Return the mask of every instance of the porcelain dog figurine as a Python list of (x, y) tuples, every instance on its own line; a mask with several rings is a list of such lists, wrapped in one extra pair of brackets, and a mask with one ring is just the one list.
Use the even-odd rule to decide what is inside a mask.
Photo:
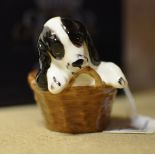
[(116, 88), (124, 88), (128, 85), (125, 77), (121, 70), (118, 66), (111, 62), (106, 62), (100, 61), (98, 54), (95, 48), (92, 40), (88, 32), (84, 26), (80, 22), (59, 17), (54, 17), (56, 18), (52, 18), (45, 23), (42, 31), (39, 38), (38, 43), (39, 55), (40, 69), (37, 76), (36, 80), (40, 88), (47, 90), (54, 94), (60, 93), (67, 85), (74, 73), (83, 67), (88, 66), (92, 67), (100, 76), (103, 82)]

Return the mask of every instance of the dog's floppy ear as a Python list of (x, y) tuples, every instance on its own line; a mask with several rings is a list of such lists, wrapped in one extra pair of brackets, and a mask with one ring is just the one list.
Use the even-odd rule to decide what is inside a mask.
[(44, 27), (42, 32), (41, 33), (39, 37), (38, 43), (37, 47), (38, 45), (39, 57), (39, 61), (40, 67), (39, 72), (38, 72), (36, 77), (36, 81), (39, 87), (44, 90), (48, 90), (47, 83), (47, 76), (46, 78), (47, 69), (50, 67), (51, 59), (48, 53), (48, 47), (47, 38), (50, 32), (50, 30), (48, 28)]
[(99, 55), (96, 49), (90, 34), (89, 33), (86, 27), (81, 23), (77, 21), (74, 21), (80, 25), (80, 31), (83, 31), (84, 37), (84, 39), (86, 43), (88, 50), (89, 54), (92, 64), (96, 65), (96, 66), (100, 64), (100, 60)]
[(92, 62), (92, 64), (96, 65), (96, 66), (100, 64), (100, 60), (101, 61), (98, 53), (96, 49), (92, 39), (87, 29), (85, 27), (85, 40), (88, 50), (91, 62)]
[[(89, 54), (91, 61), (94, 65), (99, 65), (100, 61), (99, 56), (89, 33), (85, 27), (82, 23), (76, 20), (72, 20), (64, 18), (61, 18), (61, 20), (63, 24), (66, 28), (65, 29), (66, 33), (68, 34), (71, 41), (78, 46), (81, 45), (81, 42), (85, 41), (88, 49)], [(81, 36), (79, 41), (79, 35)]]

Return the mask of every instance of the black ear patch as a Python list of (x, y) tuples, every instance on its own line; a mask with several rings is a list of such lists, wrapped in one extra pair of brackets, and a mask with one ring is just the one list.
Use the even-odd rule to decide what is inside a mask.
[(51, 61), (51, 59), (48, 53), (48, 44), (46, 38), (47, 35), (48, 37), (49, 33), (48, 31), (50, 30), (44, 28), (42, 32), (39, 37), (38, 43), (39, 59), (40, 68), (38, 73), (36, 77), (36, 81), (39, 87), (43, 89), (44, 90), (48, 90), (47, 83), (47, 76), (46, 78), (47, 69), (49, 68)]
[(85, 39), (87, 46), (90, 58), (92, 63), (97, 66), (99, 65), (101, 61), (98, 53), (95, 47), (92, 39), (88, 31), (86, 29), (86, 38)]
[(47, 38), (50, 36), (50, 32), (49, 28), (44, 28), (39, 37), (38, 43), (39, 59), (40, 68), (38, 73), (36, 77), (36, 81), (39, 87), (44, 90), (48, 90), (47, 81), (47, 76), (46, 78), (47, 70), (50, 67), (51, 59), (48, 53), (49, 46)]
[(47, 71), (50, 66), (51, 62), (52, 61), (50, 56), (49, 53), (56, 59), (60, 60), (61, 59), (64, 57), (64, 49), (63, 45), (60, 41), (59, 39), (54, 32), (51, 31), (48, 27), (44, 27), (42, 32), (41, 33), (39, 37), (38, 43), (39, 57), (40, 69), (37, 75), (36, 80), (39, 87), (45, 90), (47, 90), (48, 89), (47, 84), (47, 76), (46, 78)]
[(94, 45), (90, 35), (89, 33), (83, 24), (78, 21), (62, 18), (61, 19), (63, 25), (62, 26), (68, 35), (73, 44), (78, 47), (82, 45), (84, 41), (86, 42), (89, 53), (90, 58), (92, 63), (95, 65), (99, 65), (100, 63), (100, 59), (97, 51)]
[(85, 38), (83, 31), (84, 33), (83, 27), (81, 27), (80, 23), (76, 22), (72, 20), (62, 18), (61, 20), (63, 24), (62, 26), (64, 30), (65, 30), (73, 44), (78, 47), (82, 46), (84, 40), (84, 36)]

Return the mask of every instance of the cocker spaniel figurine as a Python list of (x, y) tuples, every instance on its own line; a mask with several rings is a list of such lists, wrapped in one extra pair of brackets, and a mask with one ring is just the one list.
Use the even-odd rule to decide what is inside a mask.
[(39, 57), (40, 69), (37, 75), (37, 79), (36, 79), (38, 86), (44, 90), (49, 90), (53, 94), (59, 93), (66, 88), (71, 78), (74, 74), (76, 72), (82, 68), (88, 66), (92, 68), (98, 73), (105, 84), (112, 86), (116, 88), (125, 88), (128, 84), (126, 79), (120, 68), (115, 64), (111, 62), (106, 62), (100, 61), (99, 57), (89, 33), (82, 23), (77, 21), (63, 18), (59, 17), (54, 17), (56, 18), (52, 18), (45, 23), (43, 29), (41, 33), (38, 41)]

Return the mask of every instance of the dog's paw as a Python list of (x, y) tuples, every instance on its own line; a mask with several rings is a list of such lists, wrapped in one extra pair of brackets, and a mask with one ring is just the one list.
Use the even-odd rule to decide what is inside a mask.
[(49, 68), (47, 72), (47, 76), (48, 90), (53, 94), (57, 94), (64, 90), (66, 87), (68, 83), (68, 81), (66, 77), (67, 76), (62, 73), (64, 72), (59, 73), (61, 72), (59, 71), (55, 68)]
[(102, 62), (98, 67), (97, 69), (96, 69), (98, 73), (103, 81), (104, 82), (108, 85), (110, 85), (116, 88), (124, 88), (128, 86), (128, 83), (123, 73), (119, 67), (113, 63), (109, 62)]
[(118, 82), (121, 86), (125, 86), (127, 81), (122, 77), (120, 77), (118, 81)]

